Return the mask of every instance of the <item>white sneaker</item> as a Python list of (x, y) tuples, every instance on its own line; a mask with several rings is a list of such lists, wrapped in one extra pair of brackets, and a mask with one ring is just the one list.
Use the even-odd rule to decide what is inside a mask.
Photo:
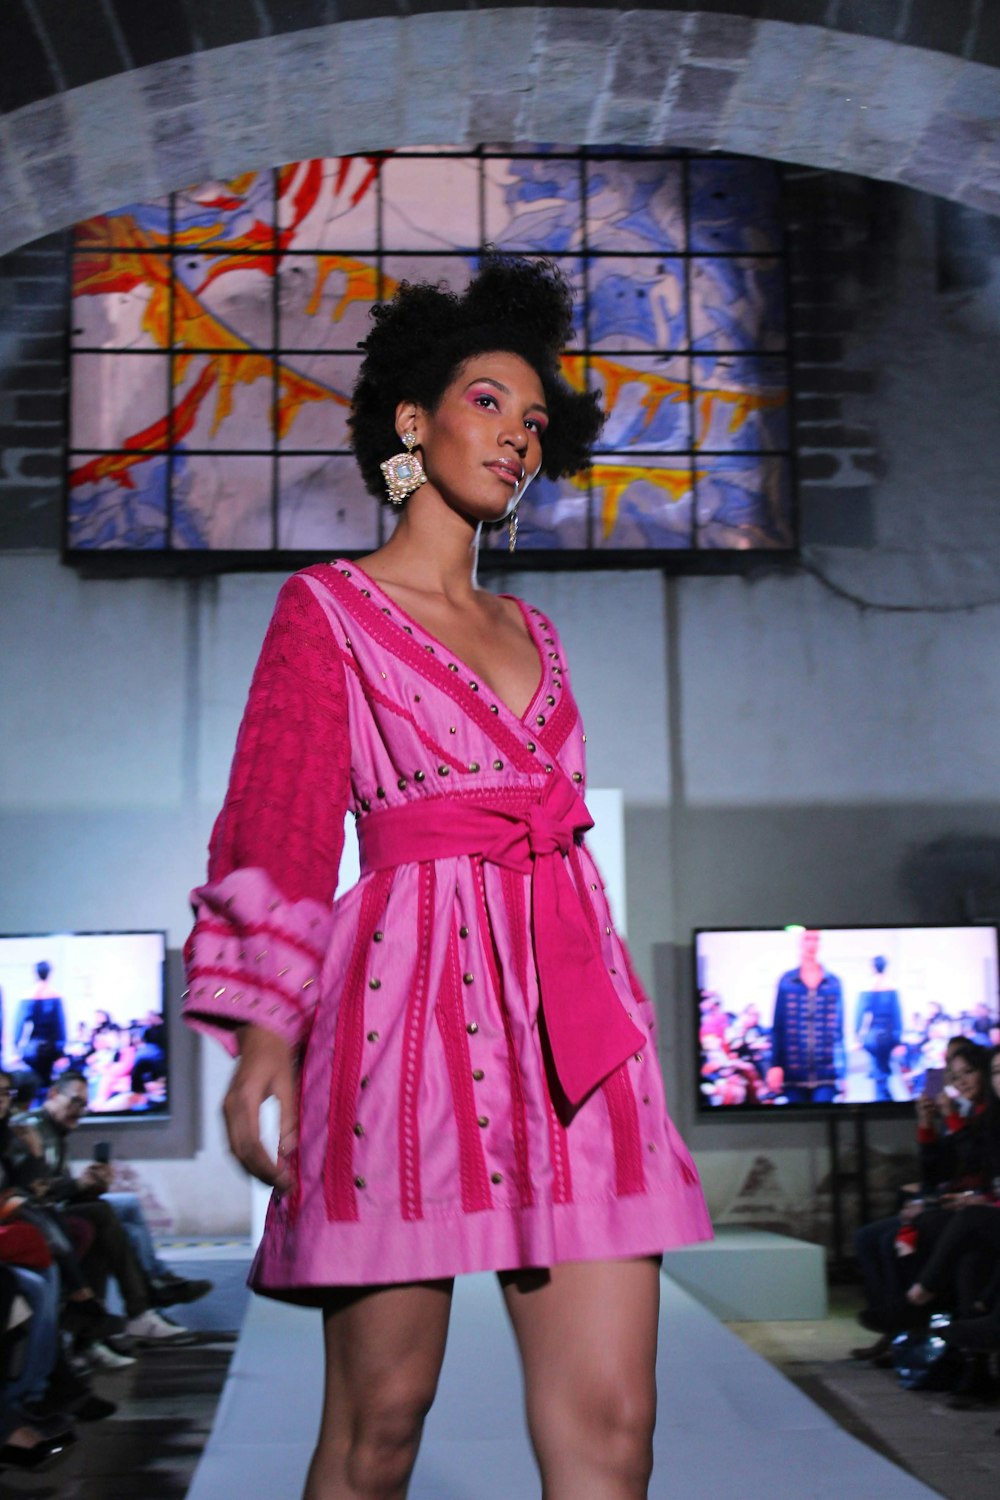
[(137, 1363), (134, 1357), (116, 1352), (106, 1345), (100, 1342), (94, 1342), (86, 1347), (86, 1355), (92, 1366), (104, 1370), (118, 1370)]
[(143, 1344), (157, 1344), (190, 1340), (193, 1336), (188, 1329), (167, 1320), (153, 1309), (149, 1309), (143, 1313), (127, 1321), (124, 1332), (130, 1337)]

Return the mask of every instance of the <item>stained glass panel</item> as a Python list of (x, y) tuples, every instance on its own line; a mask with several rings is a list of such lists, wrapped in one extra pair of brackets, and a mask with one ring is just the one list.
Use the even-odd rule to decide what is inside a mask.
[(349, 551), (371, 551), (378, 543), (379, 503), (365, 491), (356, 463), (351, 455), (335, 456), (317, 454), (284, 457), (279, 460), (279, 547), (287, 550), (323, 552), (328, 558)]
[(171, 547), (181, 550), (260, 550), (273, 548), (272, 508), (274, 460), (270, 456), (191, 454), (181, 452), (174, 455), (172, 474), (173, 517)]
[(74, 448), (86, 450), (130, 448), (163, 449), (167, 441), (167, 412), (169, 404), (169, 361), (166, 355), (115, 353), (75, 353), (71, 362), (71, 418)]
[(696, 158), (689, 163), (690, 247), (693, 251), (761, 253), (780, 251), (782, 247), (782, 223), (780, 197), (780, 180), (771, 163), (740, 159)]
[(174, 362), (174, 395), (173, 434), (175, 443), (187, 451), (269, 449), (272, 444), (275, 369), (273, 358), (253, 352), (240, 354), (198, 355), (179, 355)]
[(174, 258), (173, 319), (173, 340), (178, 347), (235, 350), (249, 346), (270, 350), (275, 341), (272, 287), (275, 270), (275, 258), (269, 254), (261, 256), (184, 254)]
[[(522, 509), (518, 552), (529, 557), (611, 558), (616, 554), (789, 547), (794, 544), (780, 179), (771, 164), (657, 152), (494, 146), (475, 152), (424, 148), (303, 162), (208, 184), (85, 222), (75, 232), (67, 532), (69, 549), (348, 552), (370, 549), (399, 519), (366, 496), (349, 451), (348, 406), (373, 305), (405, 280), (467, 285), (484, 238), (505, 250), (555, 259), (575, 292), (576, 336), (561, 364), (574, 389), (601, 391), (607, 418), (590, 471), (571, 479), (535, 482)], [(485, 550), (498, 556), (508, 547), (505, 527), (484, 538)]]
[(785, 450), (789, 445), (789, 422), (787, 368), (784, 360), (777, 358), (728, 355), (699, 357), (694, 360), (694, 383), (695, 444), (698, 449), (730, 451)]
[(314, 255), (286, 255), (280, 258), (278, 286), (279, 343), (281, 348), (310, 350), (353, 349), (370, 329), (370, 310), (379, 297), (379, 276), (376, 257), (350, 254), (323, 253)]
[(674, 549), (691, 547), (692, 542), (693, 487), (690, 462), (685, 455), (674, 458), (637, 457), (633, 460), (616, 455), (601, 455), (592, 466), (591, 479), (594, 493), (595, 547), (621, 549)]
[(598, 451), (621, 451), (638, 448), (647, 451), (686, 451), (691, 445), (691, 388), (690, 361), (687, 356), (657, 356), (627, 355), (619, 358), (596, 354), (589, 359), (590, 388), (602, 392), (602, 406), (609, 413), (598, 443)]
[(388, 159), (382, 169), (382, 245), (385, 250), (436, 250), (440, 251), (477, 250), (481, 242), (479, 203), (479, 165), (467, 156)]
[(96, 349), (132, 350), (165, 347), (170, 291), (170, 263), (167, 257), (116, 251), (95, 252), (75, 256), (72, 263), (72, 311), (71, 338), (74, 345)]
[(697, 509), (698, 543), (701, 548), (746, 550), (791, 546), (793, 541), (791, 522), (791, 476), (789, 459), (777, 456), (766, 457), (733, 455), (699, 458), (697, 462)]
[(679, 252), (685, 249), (684, 201), (681, 162), (640, 159), (609, 159), (587, 163), (587, 241), (589, 249), (606, 249), (620, 254), (627, 251), (661, 254), (665, 251)]
[(583, 249), (583, 229), (581, 199), (581, 165), (578, 159), (511, 157), (486, 160), (484, 171), (485, 239), (502, 250), (516, 251), (573, 252)]
[(623, 258), (609, 255), (601, 258), (591, 257), (588, 264), (588, 330), (590, 347), (598, 349), (681, 350), (688, 346), (685, 288), (685, 261), (681, 259), (635, 257)]
[(690, 263), (690, 281), (692, 342), (697, 349), (734, 350), (780, 350), (786, 346), (783, 263), (777, 259), (725, 258), (712, 259), (698, 257)]
[(349, 448), (348, 418), (351, 395), (361, 361), (358, 355), (295, 354), (286, 356), (279, 368), (278, 438), (283, 449), (333, 450)]
[(67, 518), (68, 544), (71, 548), (140, 551), (161, 549), (166, 545), (168, 457), (164, 454), (142, 455), (131, 454), (97, 455), (73, 454), (67, 478)]

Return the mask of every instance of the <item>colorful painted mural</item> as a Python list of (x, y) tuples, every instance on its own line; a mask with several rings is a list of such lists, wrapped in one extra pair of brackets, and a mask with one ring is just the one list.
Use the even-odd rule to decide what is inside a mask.
[(609, 416), (592, 468), (570, 481), (536, 481), (523, 512), (519, 547), (565, 554), (612, 554), (624, 561), (653, 561), (663, 550), (783, 549), (793, 544), (787, 348), (779, 179), (771, 164), (715, 158), (603, 155), (549, 148), (522, 152), (412, 152), (308, 161), (199, 187), (80, 224), (74, 238), (67, 540), (70, 549), (329, 553), (371, 549), (392, 519), (365, 493), (350, 456), (346, 418), (371, 306), (405, 278), (467, 282), (483, 244), (555, 258), (579, 291), (576, 342), (563, 358), (566, 377), (579, 388), (600, 389)]

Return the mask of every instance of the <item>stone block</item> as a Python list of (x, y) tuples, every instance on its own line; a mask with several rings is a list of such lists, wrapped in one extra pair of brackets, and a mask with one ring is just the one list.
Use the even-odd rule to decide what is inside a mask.
[[(467, 139), (479, 142), (515, 141), (526, 138), (526, 128), (523, 122), (527, 111), (527, 96), (523, 93), (512, 93), (508, 91), (500, 94), (487, 93), (471, 96), (465, 103), (462, 128)], [(416, 136), (410, 131), (408, 139), (428, 139), (421, 125)]]
[[(879, 90), (869, 98), (865, 126), (868, 133), (883, 140), (897, 140), (909, 146), (923, 134), (932, 119), (942, 111), (943, 105), (964, 66), (959, 59), (916, 49), (896, 48)], [(863, 130), (858, 138), (863, 139)]]
[[(638, 99), (658, 96), (662, 89), (664, 80), (676, 65), (683, 52), (683, 32), (680, 25), (651, 27), (647, 24), (640, 28), (634, 25), (619, 29), (611, 89), (615, 95), (622, 98)], [(660, 19), (643, 12), (623, 17), (623, 21), (639, 20), (646, 23)], [(662, 18), (682, 22), (683, 17)]]
[(855, 93), (866, 99), (869, 92), (876, 87), (887, 70), (895, 51), (893, 43), (836, 32), (827, 32), (824, 37), (809, 76), (809, 81), (825, 88), (840, 88), (846, 93)]
[(809, 88), (800, 91), (790, 111), (780, 144), (793, 146), (796, 154), (811, 160), (819, 156), (840, 161), (846, 154), (847, 143), (858, 128), (859, 118), (863, 118), (859, 104), (853, 97), (846, 97), (842, 92), (829, 89)]
[(646, 103), (641, 100), (618, 99), (607, 102), (599, 118), (600, 140), (606, 144), (640, 145), (655, 144), (658, 134), (656, 128), (657, 112), (655, 103)]
[(61, 98), (56, 96), (28, 106), (19, 112), (17, 118), (7, 122), (10, 144), (22, 161), (51, 156), (67, 148), (70, 127), (67, 111)]
[[(607, 50), (615, 45), (621, 19), (610, 9), (594, 9), (572, 5), (541, 8), (537, 14), (538, 42), (543, 51), (554, 45), (576, 45)], [(495, 14), (493, 29), (505, 31), (508, 46), (523, 46), (517, 6)]]
[(994, 215), (1000, 215), (1000, 187), (983, 187), (976, 185), (963, 190), (962, 201), (968, 205), (977, 208), (986, 213)]
[(736, 100), (731, 106), (726, 121), (725, 143), (727, 148), (748, 155), (767, 157), (776, 154), (777, 143), (785, 126), (787, 116), (784, 109)]
[[(383, 101), (388, 111), (399, 92), (398, 81), (410, 61), (402, 44), (399, 20), (379, 18), (342, 24), (334, 29), (330, 49), (330, 85), (344, 100), (351, 99), (367, 105), (374, 101)], [(372, 61), (376, 56), (379, 62), (376, 68)]]
[(198, 79), (196, 72), (196, 60), (193, 55), (169, 60), (139, 71), (137, 81), (143, 105), (154, 112), (190, 104), (196, 99)]
[(820, 29), (775, 23), (765, 28), (759, 27), (746, 66), (740, 76), (737, 91), (738, 98), (742, 101), (780, 107), (787, 102), (790, 87), (795, 88), (810, 75), (825, 41), (824, 33)]
[(688, 34), (688, 50), (690, 58), (710, 60), (716, 67), (729, 63), (737, 67), (745, 61), (753, 45), (758, 30), (755, 21), (745, 16), (731, 15), (703, 15), (696, 16), (694, 27)]

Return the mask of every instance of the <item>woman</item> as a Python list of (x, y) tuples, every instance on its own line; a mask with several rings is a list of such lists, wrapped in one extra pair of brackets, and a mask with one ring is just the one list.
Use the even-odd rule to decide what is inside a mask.
[(963, 1195), (986, 1187), (990, 1181), (986, 1109), (990, 1088), (987, 1055), (973, 1044), (963, 1040), (951, 1047), (948, 1068), (949, 1091), (935, 1098), (921, 1096), (917, 1102), (920, 1185), (918, 1195), (906, 1203), (899, 1214), (861, 1227), (855, 1236), (855, 1249), (866, 1290), (867, 1306), (858, 1316), (863, 1326), (884, 1335), (872, 1346), (854, 1351), (858, 1358), (877, 1358), (887, 1351), (892, 1335), (912, 1319), (912, 1308), (905, 1295), (926, 1259), (948, 1227), (957, 1204), (964, 1201)]
[[(695, 1171), (664, 1111), (651, 1006), (635, 980), (584, 842), (584, 738), (556, 630), (542, 612), (477, 587), (477, 550), (483, 526), (514, 523), (527, 486), (541, 469), (551, 478), (583, 467), (602, 421), (594, 398), (574, 393), (559, 376), (558, 355), (571, 330), (571, 296), (551, 265), (491, 260), (461, 298), (432, 286), (406, 286), (376, 314), (353, 399), (354, 450), (369, 490), (401, 506), (391, 541), (363, 561), (310, 568), (283, 586), (251, 690), (226, 803), (212, 837), (209, 882), (193, 894), (197, 923), (189, 945), (188, 1017), (240, 1054), (224, 1108), (233, 1151), (249, 1170), (277, 1188), (251, 1280), (259, 1292), (318, 1303), (325, 1314), (327, 1396), (305, 1500), (404, 1496), (442, 1361), (455, 1273), (497, 1269), (525, 1368), (529, 1425), (548, 1500), (638, 1500), (646, 1495), (651, 1464), (659, 1252), (711, 1234)], [(357, 813), (363, 878), (331, 908), (347, 806)], [(281, 1107), (279, 1162), (270, 1161), (258, 1138), (258, 1106), (272, 1094)]]

